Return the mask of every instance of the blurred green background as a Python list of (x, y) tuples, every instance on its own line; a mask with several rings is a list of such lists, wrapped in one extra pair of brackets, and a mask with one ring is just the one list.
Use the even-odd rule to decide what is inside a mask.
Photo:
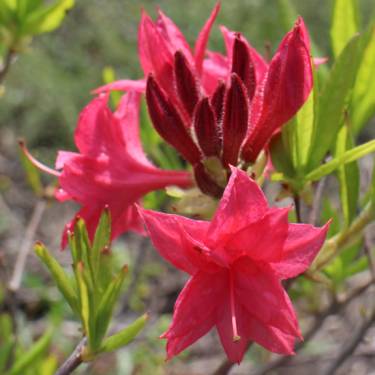
[[(141, 74), (138, 61), (137, 48), (137, 29), (142, 6), (155, 17), (157, 5), (161, 7), (175, 22), (185, 34), (192, 45), (200, 29), (215, 4), (215, 0), (204, 1), (194, 0), (185, 1), (161, 0), (157, 1), (149, 0), (140, 1), (118, 0), (77, 0), (75, 6), (57, 31), (37, 37), (25, 53), (21, 54), (13, 65), (5, 82), (6, 91), (0, 102), (0, 127), (12, 128), (18, 136), (26, 137), (31, 148), (37, 147), (47, 159), (52, 158), (57, 148), (74, 148), (72, 135), (80, 109), (91, 99), (90, 90), (102, 84), (102, 72), (104, 67), (109, 65), (114, 68), (117, 78), (139, 78)], [(223, 51), (223, 43), (218, 25), (223, 24), (244, 34), (255, 47), (264, 52), (266, 43), (270, 43), (274, 51), (289, 25), (283, 23), (279, 5), (283, 0), (224, 0), (210, 40), (210, 48)], [(293, 2), (298, 13), (304, 17), (313, 38), (324, 56), (330, 56), (329, 37), (329, 27), (331, 1), (308, 0)], [(373, 0), (361, 0), (360, 4), (363, 22), (372, 11)]]

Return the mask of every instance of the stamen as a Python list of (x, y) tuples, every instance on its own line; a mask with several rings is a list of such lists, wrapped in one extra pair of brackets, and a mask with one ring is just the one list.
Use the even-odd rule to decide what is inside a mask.
[(58, 177), (62, 174), (59, 172), (45, 165), (34, 158), (30, 153), (26, 146), (24, 141), (23, 140), (19, 140), (18, 142), (21, 149), (21, 150), (31, 163), (36, 167), (42, 171), (55, 176)]
[(236, 316), (235, 308), (234, 293), (233, 276), (231, 271), (229, 271), (230, 273), (229, 280), (230, 278), (230, 300), (231, 318), (233, 334), (233, 342), (238, 342), (241, 338), (238, 333), (237, 321)]

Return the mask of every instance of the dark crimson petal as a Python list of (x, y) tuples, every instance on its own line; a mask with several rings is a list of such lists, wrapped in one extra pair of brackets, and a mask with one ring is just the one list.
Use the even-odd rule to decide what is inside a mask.
[(165, 140), (180, 152), (183, 157), (193, 165), (197, 163), (201, 158), (200, 152), (184, 125), (178, 113), (174, 107), (166, 97), (152, 75), (150, 75), (147, 80), (146, 93), (146, 98), (151, 119), (155, 128), (161, 136)]
[(232, 72), (237, 74), (241, 79), (247, 89), (250, 100), (253, 98), (256, 86), (256, 78), (254, 65), (251, 58), (249, 49), (247, 45), (239, 33), (236, 33), (233, 45), (232, 60)]
[(307, 99), (313, 85), (313, 81), (310, 52), (307, 44), (307, 33), (303, 21), (300, 17), (293, 29), (285, 36), (278, 49), (269, 66), (269, 70), (266, 78), (257, 88), (252, 104), (250, 121), (251, 125), (249, 135), (243, 147), (242, 156), (244, 160), (253, 162), (256, 158), (261, 150), (266, 146), (272, 135), (278, 129), (291, 118), (293, 117)]
[(217, 125), (215, 120), (215, 116), (210, 104), (208, 98), (203, 98), (197, 105), (195, 110), (193, 122), (196, 135), (201, 149), (206, 156), (220, 156), (221, 146), (221, 142), (218, 134), (218, 130)]
[(237, 74), (232, 72), (231, 79), (231, 85), (225, 96), (223, 126), (223, 154), (222, 159), (224, 165), (237, 165), (238, 156), (241, 145), (247, 132), (248, 124), (248, 98), (246, 94), (246, 90)]
[(184, 55), (181, 51), (177, 51), (174, 56), (174, 74), (177, 91), (178, 94), (183, 106), (189, 115), (192, 116), (195, 106), (199, 99), (199, 91), (198, 91), (196, 79), (189, 65), (189, 63)]
[(225, 92), (225, 82), (221, 80), (220, 80), (211, 98), (211, 106), (213, 107), (215, 115), (216, 121), (219, 125), (221, 123), (223, 115), (223, 107)]
[(216, 198), (220, 198), (222, 195), (224, 191), (224, 189), (218, 185), (206, 171), (204, 165), (200, 162), (201, 163), (197, 163), (194, 167), (194, 174), (196, 182), (201, 191), (205, 194), (212, 196)]

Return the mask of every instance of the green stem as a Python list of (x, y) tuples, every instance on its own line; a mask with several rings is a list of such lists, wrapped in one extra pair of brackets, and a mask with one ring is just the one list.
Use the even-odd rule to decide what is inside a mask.
[(311, 271), (315, 271), (321, 269), (327, 265), (335, 256), (337, 256), (342, 249), (345, 248), (354, 242), (362, 233), (365, 228), (370, 222), (374, 220), (375, 216), (375, 205), (371, 202), (366, 205), (366, 206), (360, 214), (352, 223), (349, 227), (345, 229), (340, 233), (336, 235), (327, 241), (323, 247), (320, 254), (316, 260), (311, 267)]

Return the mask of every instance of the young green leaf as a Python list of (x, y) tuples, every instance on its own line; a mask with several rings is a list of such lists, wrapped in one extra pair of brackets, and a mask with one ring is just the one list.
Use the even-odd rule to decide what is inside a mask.
[(94, 312), (91, 308), (90, 298), (89, 291), (86, 279), (84, 275), (84, 264), (81, 262), (79, 262), (76, 267), (75, 272), (77, 280), (79, 300), (80, 312), (81, 321), (83, 326), (85, 335), (87, 336), (88, 342), (89, 347), (91, 348), (94, 334), (93, 329), (91, 322), (92, 318), (91, 314)]
[(358, 11), (357, 0), (335, 0), (334, 2), (332, 16), (331, 28), (330, 32), (332, 49), (335, 57), (339, 56), (339, 55), (348, 42), (355, 34), (359, 28)]
[[(289, 150), (288, 137), (286, 137), (281, 134), (276, 134), (272, 139), (270, 143), (270, 150), (271, 154), (272, 162), (277, 171), (282, 172), (286, 176), (291, 177), (295, 177), (295, 170), (290, 155)], [(295, 126), (295, 121), (287, 124), (287, 126)]]
[[(346, 226), (348, 226), (354, 218), (356, 214), (357, 204), (359, 196), (359, 168), (357, 163), (355, 160), (354, 162), (343, 165), (338, 168), (338, 177), (340, 185), (340, 196), (342, 209)], [(340, 158), (348, 149), (350, 150), (353, 145), (353, 141), (350, 133), (349, 126), (345, 125), (340, 130), (338, 136), (335, 151), (335, 157)]]
[(26, 175), (26, 178), (28, 183), (34, 192), (37, 196), (42, 196), (43, 194), (43, 186), (41, 181), (40, 174), (39, 170), (35, 167), (25, 155), (24, 152), (19, 152), (19, 156), (21, 161), (21, 164)]
[(30, 349), (16, 360), (14, 364), (10, 370), (6, 375), (23, 375), (29, 366), (33, 364), (38, 358), (40, 358), (47, 349), (51, 341), (53, 333), (53, 329), (50, 329), (45, 332), (41, 338), (32, 345)]
[(101, 300), (96, 313), (96, 335), (95, 337), (97, 341), (94, 346), (99, 345), (101, 341), (106, 333), (111, 319), (114, 308), (120, 294), (123, 283), (128, 272), (128, 267), (126, 266), (121, 269), (119, 273), (109, 284)]
[(100, 352), (110, 352), (118, 349), (126, 345), (132, 341), (139, 333), (144, 327), (148, 319), (148, 314), (145, 314), (139, 318), (130, 325), (117, 333), (105, 339), (101, 347)]
[(359, 132), (375, 113), (375, 90), (370, 89), (368, 88), (375, 87), (375, 22), (370, 27), (370, 32), (371, 36), (364, 52), (363, 57), (358, 72), (353, 92), (352, 102), (350, 108), (351, 115), (353, 126), (353, 133), (358, 134)]
[(91, 250), (92, 264), (94, 275), (96, 279), (99, 273), (100, 263), (101, 254), (102, 250), (110, 245), (111, 235), (111, 222), (110, 213), (107, 207), (103, 211), (98, 224), (95, 234)]
[(34, 248), (35, 252), (48, 269), (58, 288), (64, 297), (71, 307), (74, 312), (78, 313), (78, 301), (76, 293), (72, 285), (70, 280), (65, 272), (58, 262), (52, 257), (46, 247), (38, 241)]
[(366, 143), (351, 149), (345, 152), (339, 157), (334, 158), (326, 163), (322, 165), (310, 172), (305, 176), (305, 181), (313, 181), (318, 180), (324, 176), (329, 174), (337, 169), (341, 166), (354, 161), (362, 157), (375, 151), (375, 139)]
[(65, 16), (68, 10), (74, 6), (74, 0), (56, 0), (53, 4), (47, 5), (40, 7), (36, 10), (29, 16), (24, 24), (23, 29), (23, 33), (34, 35), (49, 32), (54, 30), (59, 27)]

